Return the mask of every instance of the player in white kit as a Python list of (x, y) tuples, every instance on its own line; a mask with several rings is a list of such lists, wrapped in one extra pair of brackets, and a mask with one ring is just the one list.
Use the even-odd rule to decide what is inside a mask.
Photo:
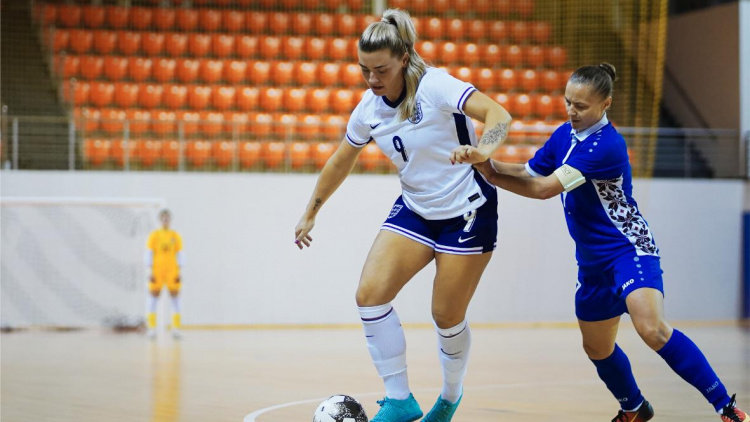
[[(438, 334), (438, 346), (444, 381), (440, 397), (422, 421), (449, 422), (461, 400), (471, 337), (465, 316), (468, 305), (495, 247), (497, 232), (496, 190), (476, 171), (469, 166), (453, 165), (449, 158), (451, 151), (459, 145), (472, 145), (489, 158), (506, 137), (511, 118), (505, 109), (468, 83), (456, 79), (442, 70), (427, 65), (414, 49), (417, 34), (407, 12), (391, 9), (385, 11), (382, 20), (369, 25), (359, 40), (359, 63), (369, 89), (351, 115), (347, 128), (346, 138), (322, 170), (310, 201), (295, 230), (296, 243), (300, 249), (310, 244), (316, 214), (351, 171), (362, 148), (373, 140), (398, 168), (402, 191), (375, 240), (364, 265), (356, 295), (356, 299), (372, 359), (385, 384), (386, 396), (372, 422), (409, 422), (419, 419), (423, 413), (410, 391), (407, 378), (404, 333), (391, 301), (412, 277), (434, 259), (436, 268), (432, 299), (432, 315)], [(485, 123), (485, 132), (478, 142), (470, 117)]]

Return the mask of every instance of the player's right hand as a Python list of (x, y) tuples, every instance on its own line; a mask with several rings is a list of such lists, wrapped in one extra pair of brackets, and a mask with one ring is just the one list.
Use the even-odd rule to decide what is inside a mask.
[(313, 227), (315, 223), (314, 219), (308, 219), (302, 218), (295, 228), (295, 243), (300, 250), (305, 246), (309, 247), (313, 239), (309, 234)]

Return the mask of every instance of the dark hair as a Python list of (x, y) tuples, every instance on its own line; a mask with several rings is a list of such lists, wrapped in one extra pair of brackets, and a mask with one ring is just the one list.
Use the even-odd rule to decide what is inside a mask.
[(427, 65), (415, 50), (414, 45), (417, 40), (417, 33), (412, 20), (407, 12), (396, 9), (387, 9), (383, 14), (382, 20), (370, 24), (365, 30), (359, 40), (358, 46), (361, 51), (368, 53), (384, 49), (388, 49), (394, 57), (400, 57), (408, 53), (409, 60), (404, 73), (406, 89), (406, 96), (399, 108), (399, 114), (402, 120), (409, 118), (416, 112), (416, 93), (419, 82), (426, 70)]
[(591, 86), (595, 92), (603, 98), (609, 97), (613, 95), (613, 84), (617, 79), (616, 70), (614, 66), (609, 63), (605, 62), (598, 65), (583, 66), (575, 70), (569, 79), (569, 82), (582, 84)]

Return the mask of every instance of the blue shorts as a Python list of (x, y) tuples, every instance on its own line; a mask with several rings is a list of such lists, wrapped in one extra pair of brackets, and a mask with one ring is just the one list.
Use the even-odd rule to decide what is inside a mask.
[(664, 295), (662, 273), (659, 256), (633, 256), (629, 255), (616, 261), (610, 266), (605, 269), (589, 269), (579, 268), (578, 282), (576, 287), (575, 302), (576, 315), (578, 319), (585, 321), (600, 321), (616, 317), (628, 312), (625, 300), (628, 294), (637, 289), (646, 287), (657, 289)]
[(442, 253), (462, 255), (477, 254), (493, 251), (496, 247), (497, 233), (497, 195), (490, 195), (482, 206), (459, 217), (441, 220), (428, 220), (420, 216), (408, 208), (400, 196), (396, 201), (388, 217), (380, 229), (394, 232), (432, 248), (437, 252)]

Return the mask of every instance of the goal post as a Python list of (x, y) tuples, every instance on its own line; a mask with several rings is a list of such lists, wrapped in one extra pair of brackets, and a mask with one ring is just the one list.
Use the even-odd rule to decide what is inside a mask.
[(120, 327), (134, 327), (143, 323), (146, 287), (144, 256), (148, 234), (158, 226), (157, 217), (159, 210), (165, 207), (166, 201), (156, 198), (56, 198), (0, 197), (0, 326), (7, 329), (31, 327), (80, 328), (101, 326)]

